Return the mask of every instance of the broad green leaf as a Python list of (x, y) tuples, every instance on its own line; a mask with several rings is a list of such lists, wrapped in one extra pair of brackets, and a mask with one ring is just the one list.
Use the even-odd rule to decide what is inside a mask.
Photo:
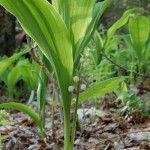
[(98, 55), (99, 54), (103, 47), (103, 40), (98, 31), (96, 29), (95, 33), (94, 37), (95, 36), (94, 38), (96, 46), (97, 51), (99, 49)]
[(38, 69), (36, 71), (40, 70), (38, 68), (34, 68), (33, 67), (31, 63), (30, 63), (28, 59), (23, 60), (25, 61), (20, 61), (22, 62), (18, 64), (18, 68), (19, 66), (21, 70), (21, 77), (22, 79), (26, 84), (29, 90), (30, 89), (31, 90), (35, 88), (38, 84), (38, 82), (36, 78), (33, 77), (35, 77), (33, 72), (33, 68), (35, 71), (35, 69)]
[(69, 31), (70, 29), (70, 22), (71, 24), (70, 20), (70, 16), (71, 6), (70, 8), (71, 4), (71, 1), (73, 0), (52, 0), (52, 4), (55, 9), (57, 10), (64, 21)]
[(126, 46), (130, 49), (133, 49), (133, 45), (131, 41), (130, 36), (128, 33), (127, 35), (123, 35), (122, 37), (125, 42)]
[(131, 14), (140, 9), (138, 8), (132, 8), (134, 9), (130, 9), (126, 11), (125, 12), (121, 18), (108, 29), (106, 40), (104, 46), (105, 49), (109, 44), (110, 41), (112, 37), (117, 30), (118, 29), (124, 25), (125, 25), (129, 18)]
[(131, 17), (129, 23), (129, 29), (132, 43), (135, 51), (140, 61), (143, 59), (143, 49), (148, 39), (149, 33), (149, 22), (147, 18), (143, 16), (141, 16), (134, 18), (135, 17)]
[[(100, 53), (103, 49), (103, 40), (98, 31), (96, 30), (95, 29), (95, 34), (94, 34), (92, 39), (91, 40), (88, 44), (88, 48), (90, 49), (90, 52), (89, 52), (91, 55), (93, 59), (93, 61), (95, 65), (96, 68), (99, 64), (102, 58), (101, 54)], [(85, 49), (86, 52), (88, 49)]]
[(128, 49), (128, 54), (132, 54), (130, 55), (134, 57), (136, 56), (135, 51), (133, 45), (131, 41), (130, 35), (123, 35), (123, 39), (125, 42), (126, 46), (129, 50)]
[(48, 78), (44, 72), (43, 71), (42, 69), (39, 76), (38, 74), (39, 79), (39, 83), (37, 91), (37, 102), (39, 109), (39, 113), (43, 127), (44, 127), (45, 123), (45, 113), (46, 99), (48, 89), (47, 84), (48, 86)]
[(28, 52), (27, 51), (26, 49), (25, 51), (17, 53), (18, 54), (15, 54), (12, 56), (2, 61), (0, 61), (0, 76), (4, 73), (6, 69), (8, 69), (9, 66), (18, 59), (24, 54)]
[(117, 89), (119, 85), (119, 83), (120, 83), (126, 79), (126, 77), (116, 77), (114, 78), (113, 78), (97, 83), (88, 88), (87, 90), (81, 93), (80, 94), (79, 99), (82, 101), (84, 101), (91, 97), (99, 97), (105, 95), (107, 93), (109, 93)]
[(96, 50), (96, 52), (94, 56), (96, 59), (96, 65), (98, 66), (101, 61), (102, 57), (100, 53), (103, 51), (103, 42), (102, 38), (97, 30), (96, 30), (93, 38), (95, 43), (96, 48), (95, 46)]
[[(83, 51), (85, 47), (91, 39), (95, 31), (95, 30), (97, 27), (98, 22), (103, 13), (109, 5), (110, 4), (112, 0), (104, 0), (106, 1), (96, 3), (92, 14), (91, 16), (91, 20), (85, 31), (87, 32), (81, 34), (85, 36), (80, 39), (75, 47), (76, 50), (74, 58), (74, 64), (78, 63), (80, 61), (78, 61), (80, 57), (81, 52)], [(85, 25), (84, 23), (83, 26)]]
[(101, 16), (112, 0), (105, 0), (104, 2), (100, 2), (96, 3), (96, 0), (65, 0), (67, 1), (61, 0), (53, 0), (52, 3), (55, 9), (58, 10), (59, 14), (61, 15), (67, 26), (68, 30), (70, 33), (73, 46), (73, 51), (74, 63), (77, 64), (81, 53), (85, 47), (92, 37), (97, 26), (98, 21)]
[(10, 94), (13, 95), (14, 88), (17, 82), (21, 79), (26, 83), (27, 88), (31, 90), (35, 88), (36, 86), (37, 85), (35, 80), (34, 79), (32, 73), (33, 75), (32, 68), (32, 64), (27, 60), (29, 59), (23, 59), (25, 60), (20, 60), (15, 67), (10, 70), (7, 78), (7, 83), (8, 89)]
[(39, 127), (41, 127), (41, 123), (40, 119), (36, 113), (29, 107), (23, 104), (14, 102), (9, 102), (11, 103), (6, 103), (0, 104), (0, 108), (2, 109), (3, 108), (9, 108), (18, 110), (25, 113), (30, 116)]
[(52, 0), (52, 4), (55, 9), (60, 13), (60, 5), (59, 0)]
[(71, 20), (72, 30), (73, 42), (75, 47), (74, 52), (74, 56), (75, 54), (82, 42), (85, 37), (85, 34), (89, 25), (91, 21), (94, 7), (96, 0), (70, 0), (72, 1), (71, 8)]
[(147, 16), (147, 18), (149, 22), (149, 28), (150, 26), (150, 16)]
[(147, 62), (150, 58), (150, 38), (147, 46), (147, 47), (145, 51), (145, 56), (144, 60)]
[(47, 93), (47, 89), (48, 91), (47, 87), (48, 79), (44, 72), (43, 71), (42, 69), (39, 76), (37, 73), (36, 73), (39, 79), (39, 83), (37, 91), (37, 94), (38, 106), (40, 110), (41, 112), (45, 106), (46, 99)]
[(47, 58), (51, 64), (55, 72), (57, 79), (58, 80), (64, 102), (65, 107), (68, 107), (70, 104), (70, 98), (71, 94), (67, 90), (72, 81), (73, 68), (73, 64), (72, 47), (71, 42), (68, 31), (65, 24), (62, 19), (58, 13), (53, 7), (51, 4), (50, 4), (45, 0), (26, 0), (22, 1), (18, 0), (13, 1), (11, 0), (0, 0), (0, 4), (1, 4), (12, 13), (16, 16), (19, 21), (26, 32), (30, 36), (36, 41), (42, 52)]
[(35, 88), (36, 86), (36, 81), (34, 81), (32, 69), (30, 65), (22, 65), (21, 72), (22, 76), (21, 76), (23, 81), (25, 82), (29, 90), (30, 89), (31, 90)]
[(10, 95), (13, 95), (14, 88), (16, 84), (21, 78), (21, 70), (20, 66), (18, 66), (14, 68), (9, 72), (8, 76), (7, 81), (8, 90)]

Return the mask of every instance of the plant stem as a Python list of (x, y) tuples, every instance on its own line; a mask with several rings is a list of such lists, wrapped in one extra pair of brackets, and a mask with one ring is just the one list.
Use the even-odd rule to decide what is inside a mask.
[(46, 144), (46, 136), (45, 131), (42, 124), (39, 126), (39, 127), (42, 139), (45, 144)]
[(67, 108), (66, 106), (63, 110), (64, 110), (64, 150), (70, 150), (70, 107)]
[(55, 92), (53, 87), (53, 94), (52, 99), (53, 97), (52, 102), (52, 136), (54, 136), (54, 106), (55, 96)]
[[(77, 93), (75, 106), (75, 110), (73, 120), (72, 132), (71, 141), (71, 150), (73, 150), (74, 145), (75, 133), (76, 129), (77, 115), (78, 104), (79, 98), (80, 86), (80, 82), (79, 80), (77, 87)], [(80, 76), (79, 75), (79, 77), (80, 77)]]

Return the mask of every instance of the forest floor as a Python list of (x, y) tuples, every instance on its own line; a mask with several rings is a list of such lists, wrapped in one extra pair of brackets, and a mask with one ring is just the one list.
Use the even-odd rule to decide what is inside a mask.
[[(96, 108), (94, 106), (91, 102), (87, 102), (79, 105), (78, 114), (77, 132), (76, 133), (75, 146), (74, 150), (150, 150), (150, 117), (139, 118), (136, 113), (131, 115), (124, 114), (124, 116), (121, 116), (116, 107), (113, 100), (106, 99), (100, 104), (97, 103)], [(41, 137), (35, 124), (28, 116), (22, 113), (17, 111), (11, 110), (10, 115), (6, 119), (14, 123), (11, 125), (6, 125), (0, 126), (0, 131), (2, 135), (8, 135), (7, 139), (3, 140), (3, 150), (63, 150), (63, 134), (64, 136), (63, 126), (59, 109), (59, 106), (56, 106), (54, 110), (54, 117), (53, 115), (54, 122), (54, 126), (52, 126), (52, 107), (47, 103), (46, 110), (46, 123), (45, 123), (47, 139), (47, 144), (45, 147), (41, 141)], [(4, 99), (2, 100), (8, 99), (6, 95), (0, 98)], [(36, 110), (36, 106), (32, 105), (33, 109)], [(72, 113), (73, 115), (73, 108)]]

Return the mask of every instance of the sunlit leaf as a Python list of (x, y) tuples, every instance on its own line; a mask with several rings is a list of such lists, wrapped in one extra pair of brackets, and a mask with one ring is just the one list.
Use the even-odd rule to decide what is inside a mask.
[(57, 10), (64, 21), (68, 29), (70, 30), (71, 26), (70, 28), (71, 23), (70, 25), (71, 22), (70, 21), (70, 16), (71, 6), (72, 0), (52, 0), (52, 4), (56, 10)]
[(89, 25), (91, 21), (94, 7), (95, 3), (96, 0), (71, 0), (72, 2), (71, 9), (72, 7), (71, 14), (71, 18), (72, 32), (73, 40), (75, 48), (74, 53), (75, 54), (82, 42), (85, 37), (85, 34)]
[(46, 99), (47, 93), (47, 85), (48, 81), (47, 77), (43, 71), (41, 69), (40, 75), (37, 74), (37, 75), (39, 79), (39, 83), (37, 91), (37, 97), (39, 110), (42, 111), (45, 106)]
[[(91, 20), (87, 27), (88, 28), (84, 31), (87, 31), (83, 33), (84, 29), (82, 32), (82, 36), (83, 35), (85, 36), (83, 37), (79, 40), (78, 41), (78, 42), (75, 47), (76, 51), (75, 52), (74, 61), (75, 65), (78, 61), (80, 56), (80, 54), (84, 49), (85, 47), (91, 39), (97, 27), (98, 22), (103, 13), (109, 5), (110, 4), (112, 0), (104, 0), (106, 1), (96, 3), (94, 9), (93, 8), (93, 13), (91, 15)], [(85, 2), (86, 4), (86, 1)], [(85, 27), (85, 24), (84, 25)]]
[(134, 18), (135, 17), (130, 18), (129, 25), (129, 29), (132, 43), (135, 51), (140, 61), (141, 60), (142, 60), (143, 55), (142, 52), (143, 54), (143, 49), (145, 45), (146, 41), (147, 42), (149, 34), (149, 22), (147, 18), (143, 16), (138, 16), (140, 17)]
[(145, 51), (145, 59), (143, 60), (148, 61), (150, 58), (150, 39), (147, 46), (147, 47)]
[(91, 97), (99, 97), (111, 92), (117, 89), (119, 85), (119, 83), (120, 83), (125, 80), (126, 77), (115, 77), (117, 78), (113, 78), (100, 82), (95, 84), (90, 87), (85, 91), (81, 93), (80, 94), (79, 100), (80, 99), (82, 101), (84, 101)]
[(138, 8), (132, 8), (134, 9), (130, 9), (126, 11), (125, 12), (122, 17), (118, 20), (117, 21), (116, 23), (111, 26), (108, 30), (105, 44), (104, 45), (105, 49), (107, 47), (112, 37), (117, 30), (118, 29), (124, 25), (125, 25), (128, 20), (128, 19), (132, 13), (133, 13), (138, 10), (140, 9)]

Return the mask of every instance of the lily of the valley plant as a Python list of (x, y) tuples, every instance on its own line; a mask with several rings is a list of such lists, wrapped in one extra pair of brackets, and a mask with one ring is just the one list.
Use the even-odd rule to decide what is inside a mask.
[[(75, 76), (75, 72), (79, 67), (80, 63), (79, 62), (82, 52), (92, 37), (95, 31), (98, 21), (102, 14), (105, 10), (112, 0), (104, 0), (106, 1), (96, 3), (96, 0), (52, 0), (52, 5), (46, 0), (0, 0), (0, 4), (3, 6), (14, 15), (15, 15), (25, 31), (37, 44), (40, 49), (41, 53), (47, 61), (44, 62), (46, 66), (50, 66), (50, 73), (52, 69), (54, 73), (52, 74), (60, 89), (63, 102), (64, 126), (65, 139), (64, 144), (64, 149), (68, 150), (72, 149), (70, 145), (70, 120), (71, 96), (71, 92), (69, 92), (68, 88), (73, 85), (73, 77)], [(43, 127), (41, 124), (41, 119), (38, 115), (22, 104), (7, 103), (0, 105), (1, 108), (7, 108), (9, 107), (18, 109), (25, 112), (32, 117), (39, 127), (43, 137), (44, 135)], [(93, 95), (98, 96), (100, 89), (105, 90), (106, 87), (103, 88), (102, 84), (91, 88), (84, 92), (78, 97), (81, 99), (85, 99)], [(116, 86), (125, 78), (120, 78), (105, 82), (109, 85), (113, 81)], [(111, 87), (109, 89), (111, 92)]]

